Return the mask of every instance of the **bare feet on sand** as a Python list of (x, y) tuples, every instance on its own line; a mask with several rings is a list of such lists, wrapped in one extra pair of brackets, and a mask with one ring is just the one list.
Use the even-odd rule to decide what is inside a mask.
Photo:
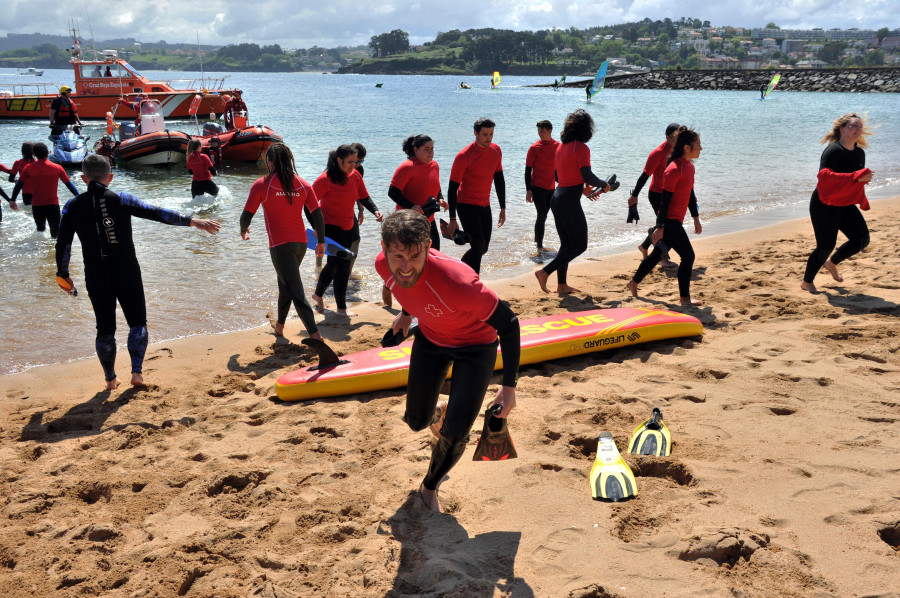
[(431, 432), (436, 438), (440, 439), (440, 431), (444, 422), (446, 412), (447, 402), (441, 402), (436, 406), (435, 415), (432, 422), (429, 427)]
[(665, 269), (673, 269), (678, 268), (678, 263), (672, 261), (667, 259), (664, 259), (660, 261), (660, 266)]
[(148, 388), (148, 385), (144, 381), (141, 373), (132, 373), (131, 384), (133, 387), (140, 388)]
[(638, 284), (634, 280), (630, 280), (626, 285), (626, 287), (631, 293), (633, 297), (638, 298)]
[(642, 256), (642, 259), (646, 259), (648, 256), (648, 250), (646, 249), (641, 245), (639, 245), (638, 248)]
[(388, 307), (392, 307), (392, 294), (390, 290), (386, 286), (382, 286), (382, 302)]
[(106, 390), (115, 390), (120, 384), (120, 383), (117, 378), (112, 379), (114, 380), (110, 380), (106, 382)]
[(437, 490), (430, 490), (424, 487), (424, 482), (420, 486), (419, 491), (423, 502), (429, 510), (439, 513), (443, 513), (443, 510), (439, 501)]
[(557, 286), (557, 294), (568, 294), (580, 292), (580, 290), (567, 284), (561, 284)]
[(680, 297), (680, 304), (683, 306), (697, 306), (702, 305), (702, 301), (695, 299), (691, 297)]
[(357, 315), (357, 313), (349, 310), (347, 309), (337, 309), (335, 313), (339, 316), (348, 317), (353, 317)]
[(830, 273), (835, 281), (839, 282), (843, 282), (842, 276), (838, 273), (836, 265), (829, 259), (824, 264), (825, 269)]
[(547, 281), (549, 278), (549, 274), (541, 268), (535, 271), (534, 274), (537, 279), (539, 283), (540, 288), (546, 293), (550, 292), (546, 285)]
[(270, 320), (269, 322), (272, 328), (276, 337), (283, 337), (284, 324), (278, 322), (274, 320)]
[(314, 307), (319, 313), (323, 313), (325, 311), (324, 302), (323, 298), (319, 296), (314, 293), (311, 296), (312, 301), (313, 299)]
[(801, 289), (809, 292), (814, 294), (818, 293), (818, 290), (813, 283), (809, 283), (804, 281), (802, 282), (801, 283)]

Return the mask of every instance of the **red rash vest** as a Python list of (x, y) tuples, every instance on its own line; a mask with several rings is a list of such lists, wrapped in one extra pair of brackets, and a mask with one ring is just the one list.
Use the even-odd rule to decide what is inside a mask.
[(554, 190), (556, 183), (555, 175), (556, 167), (556, 153), (560, 142), (552, 139), (549, 141), (540, 140), (531, 145), (527, 152), (526, 159), (526, 167), (532, 167), (531, 180), (532, 186), (542, 189)]
[(292, 200), (290, 204), (277, 176), (273, 174), (260, 178), (253, 183), (244, 210), (255, 214), (262, 204), (270, 248), (290, 242), (299, 242), (305, 245), (307, 241), (306, 226), (303, 217), (303, 208), (304, 204), (311, 212), (320, 207), (313, 189), (306, 181), (295, 174)]
[(208, 181), (212, 179), (212, 175), (209, 169), (213, 167), (212, 162), (208, 156), (198, 152), (194, 152), (189, 155), (186, 162), (187, 169), (192, 171), (193, 181)]
[(358, 171), (354, 170), (348, 175), (345, 183), (341, 185), (337, 184), (330, 180), (324, 171), (313, 183), (313, 189), (321, 205), (323, 212), (325, 224), (335, 225), (346, 231), (353, 229), (356, 217), (355, 210), (357, 201), (370, 196), (361, 176)]
[(586, 166), (590, 167), (591, 163), (590, 158), (590, 150), (587, 145), (579, 141), (573, 141), (566, 143), (562, 143), (557, 147), (555, 161), (559, 187), (570, 187), (584, 185), (584, 180), (580, 169)]
[(487, 148), (483, 148), (473, 142), (457, 154), (451, 170), (450, 180), (460, 184), (456, 202), (482, 206), (490, 206), (490, 193), (494, 174), (502, 171), (502, 152), (499, 146), (493, 143)]
[(673, 193), (665, 218), (675, 220), (682, 223), (686, 214), (694, 185), (694, 178), (695, 168), (692, 162), (683, 158), (678, 158), (669, 164), (665, 170), (663, 189)]
[(70, 179), (62, 166), (51, 162), (47, 159), (42, 159), (28, 164), (22, 171), (20, 177), (23, 190), (28, 188), (29, 183), (32, 190), (32, 206), (59, 205), (58, 195), (57, 191), (59, 182), (69, 183)]
[(497, 330), (486, 323), (496, 309), (499, 302), (498, 296), (481, 282), (477, 274), (467, 265), (434, 249), (429, 249), (423, 274), (412, 288), (403, 288), (397, 285), (389, 269), (387, 259), (383, 251), (376, 257), (375, 268), (404, 309), (419, 320), (419, 327), (429, 341), (439, 346), (454, 348), (491, 343), (497, 339)]
[(671, 149), (666, 141), (652, 151), (649, 155), (643, 170), (644, 173), (652, 177), (649, 191), (660, 193), (663, 191), (663, 180), (667, 165), (668, 158), (671, 154)]
[[(437, 198), (440, 192), (439, 167), (437, 162), (433, 160), (428, 163), (424, 163), (414, 157), (406, 160), (398, 167), (393, 176), (390, 185), (399, 189), (406, 198), (418, 206), (423, 206), (430, 196)], [(435, 219), (433, 213), (429, 218), (430, 223)], [(396, 205), (397, 210), (403, 209), (400, 205)]]

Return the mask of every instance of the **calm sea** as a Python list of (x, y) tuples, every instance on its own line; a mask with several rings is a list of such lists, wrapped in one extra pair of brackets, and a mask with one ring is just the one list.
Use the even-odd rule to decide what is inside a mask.
[[(591, 253), (602, 254), (633, 248), (644, 236), (651, 214), (644, 189), (640, 203), (641, 224), (626, 224), (626, 194), (641, 172), (647, 153), (662, 141), (665, 125), (675, 121), (693, 126), (701, 135), (704, 151), (697, 163), (696, 186), (706, 236), (806, 215), (806, 204), (816, 181), (821, 139), (835, 117), (848, 111), (867, 112), (877, 131), (867, 152), (868, 164), (876, 173), (870, 198), (900, 194), (900, 96), (893, 94), (775, 93), (768, 102), (755, 101), (758, 92), (605, 90), (588, 105), (581, 89), (552, 90), (525, 85), (549, 82), (549, 78), (505, 77), (499, 89), (490, 90), (488, 76), (465, 78), (474, 89), (458, 90), (461, 77), (238, 73), (229, 75), (226, 86), (242, 88), (253, 121), (276, 129), (293, 150), (301, 176), (312, 182), (324, 169), (328, 151), (342, 143), (360, 142), (366, 145), (365, 180), (374, 202), (385, 212), (394, 208), (386, 194), (392, 174), (404, 158), (401, 141), (410, 134), (425, 133), (432, 137), (445, 191), (454, 154), (473, 140), (472, 122), (483, 115), (497, 122), (494, 140), (503, 149), (507, 185), (508, 223), (495, 233), (482, 271), (487, 280), (532, 267), (534, 208), (524, 202), (524, 161), (528, 146), (537, 139), (535, 122), (549, 118), (558, 132), (567, 113), (585, 107), (594, 117), (598, 130), (590, 144), (595, 172), (602, 178), (616, 172), (623, 188), (593, 203), (584, 202), (591, 226)], [(112, 189), (129, 191), (152, 203), (223, 222), (219, 236), (135, 219), (135, 233), (147, 294), (150, 341), (252, 328), (265, 322), (265, 314), (274, 309), (277, 291), (261, 214), (252, 222), (250, 242), (240, 240), (238, 220), (250, 186), (265, 170), (248, 166), (224, 169), (216, 179), (222, 190), (218, 199), (198, 202), (190, 197), (190, 176), (183, 170), (117, 170)], [(54, 244), (47, 233), (36, 233), (28, 208), (12, 213), (4, 202), (4, 219), (0, 227), (0, 327), (3, 336), (0, 373), (94, 355), (94, 320), (86, 292), (69, 299), (55, 284)], [(370, 215), (361, 227), (363, 240), (356, 268), (362, 280), (350, 283), (352, 300), (377, 300), (381, 284), (371, 265), (378, 249), (378, 225)], [(46, 141), (47, 122), (0, 122), (0, 162), (11, 166), (23, 141)], [(71, 71), (47, 70), (41, 82), (73, 83)], [(314, 260), (308, 257), (301, 270), (309, 293), (316, 279)], [(0, 68), (0, 85), (36, 81)], [(77, 285), (83, 286), (80, 248), (74, 250), (72, 273)], [(152, 78), (192, 77), (198, 74), (146, 72)], [(103, 134), (100, 122), (85, 128), (94, 140)], [(169, 127), (194, 132), (192, 122), (177, 122)], [(547, 245), (558, 246), (552, 225), (548, 227)], [(444, 244), (446, 252), (460, 257), (460, 247)], [(124, 342), (127, 327), (120, 314), (120, 341)], [(71, 172), (78, 188), (85, 189), (76, 172)], [(61, 200), (70, 194), (60, 186)]]

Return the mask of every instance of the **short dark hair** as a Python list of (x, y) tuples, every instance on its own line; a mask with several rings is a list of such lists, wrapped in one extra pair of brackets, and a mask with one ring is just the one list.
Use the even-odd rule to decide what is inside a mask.
[(568, 115), (564, 123), (563, 129), (559, 139), (563, 143), (567, 143), (571, 141), (579, 141), (586, 144), (592, 137), (595, 129), (594, 122), (590, 114), (583, 109), (578, 109)]
[(354, 149), (356, 150), (357, 156), (359, 160), (363, 160), (367, 153), (367, 151), (364, 145), (358, 142), (356, 142), (351, 144)]
[(34, 144), (33, 149), (34, 157), (38, 159), (46, 159), (49, 155), (49, 151), (47, 145), (41, 142), (39, 142)]
[(408, 209), (402, 209), (394, 212), (385, 218), (382, 227), (382, 241), (386, 249), (395, 244), (404, 247), (420, 247), (425, 246), (431, 241), (430, 224), (427, 218), (416, 211)]
[(474, 124), (474, 130), (477, 134), (483, 128), (489, 128), (493, 129), (497, 125), (490, 119), (485, 117), (481, 117), (476, 120)]
[(553, 127), (552, 123), (548, 120), (541, 120), (536, 123), (537, 128), (543, 129), (550, 130), (552, 131)]
[(665, 131), (665, 135), (668, 136), (679, 129), (681, 125), (677, 123), (672, 123), (667, 126), (667, 127)]
[(97, 154), (89, 154), (84, 160), (82, 164), (82, 173), (87, 179), (105, 183), (107, 178), (111, 171), (110, 163), (106, 158)]

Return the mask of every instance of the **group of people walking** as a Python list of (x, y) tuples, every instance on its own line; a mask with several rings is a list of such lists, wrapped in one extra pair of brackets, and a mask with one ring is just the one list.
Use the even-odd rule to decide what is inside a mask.
[[(494, 364), (498, 342), (503, 356), (503, 382), (494, 399), (504, 418), (514, 406), (519, 356), (519, 325), (511, 308), (479, 280), (482, 258), (488, 252), (495, 220), (490, 202), (492, 186), (499, 204), (498, 229), (506, 220), (506, 191), (500, 147), (493, 142), (495, 122), (483, 117), (473, 123), (474, 140), (455, 156), (445, 199), (442, 193), (432, 137), (420, 133), (402, 141), (403, 160), (394, 172), (387, 195), (395, 204), (394, 213), (385, 218), (372, 199), (363, 180), (364, 146), (344, 143), (329, 153), (325, 171), (311, 184), (299, 176), (292, 152), (284, 143), (271, 144), (264, 158), (268, 173), (253, 183), (239, 221), (240, 237), (249, 239), (251, 222), (261, 207), (278, 286), (277, 317), (272, 323), (275, 335), (281, 336), (292, 304), (311, 339), (323, 340), (314, 313), (325, 309), (324, 293), (333, 284), (337, 314), (350, 317), (346, 294), (353, 263), (346, 256), (326, 255), (326, 240), (357, 250), (364, 207), (381, 224), (381, 251), (375, 259), (375, 269), (384, 281), (383, 298), (389, 305), (395, 296), (402, 308), (391, 328), (406, 335), (415, 317), (419, 323), (412, 349), (405, 421), (414, 431), (430, 427), (438, 439), (420, 491), (427, 508), (441, 511), (437, 487), (465, 450), (467, 435), (479, 414)], [(68, 293), (75, 290), (69, 271), (74, 236), (81, 240), (86, 286), (97, 322), (96, 349), (110, 391), (120, 385), (115, 370), (116, 303), (120, 303), (127, 322), (132, 385), (143, 386), (142, 364), (148, 341), (146, 308), (140, 268), (132, 239), (131, 218), (138, 217), (172, 225), (191, 226), (212, 234), (221, 230), (219, 222), (185, 216), (146, 203), (128, 193), (110, 191), (113, 176), (107, 159), (93, 154), (84, 160), (81, 177), (88, 189), (80, 194), (60, 167), (47, 162), (46, 144), (23, 144), (22, 159), (5, 171), (18, 178), (9, 203), (15, 209), (18, 192), (31, 205), (39, 231), (46, 220), (56, 241), (57, 281)], [(618, 186), (594, 174), (588, 144), (595, 132), (594, 120), (584, 109), (568, 114), (557, 142), (552, 136), (553, 126), (547, 119), (537, 122), (538, 140), (528, 150), (525, 167), (526, 202), (535, 205), (534, 241), (540, 253), (551, 251), (544, 242), (547, 215), (552, 214), (561, 245), (551, 261), (535, 272), (539, 287), (547, 293), (550, 277), (556, 273), (558, 294), (578, 292), (567, 280), (568, 265), (587, 250), (589, 227), (581, 202), (584, 196), (592, 202)], [(698, 131), (674, 122), (665, 129), (665, 140), (651, 152), (626, 204), (633, 209), (644, 186), (649, 182), (648, 196), (656, 222), (638, 248), (643, 259), (626, 287), (636, 298), (640, 284), (657, 264), (669, 262), (669, 251), (679, 255), (677, 278), (681, 305), (700, 304), (689, 292), (695, 254), (682, 221), (690, 211), (695, 235), (702, 232), (694, 181), (694, 163), (703, 149)], [(853, 113), (837, 118), (827, 136), (810, 210), (817, 246), (809, 256), (801, 288), (815, 293), (814, 276), (824, 266), (836, 281), (842, 280), (836, 266), (869, 245), (869, 232), (860, 210), (869, 209), (863, 186), (872, 180), (872, 171), (865, 167), (866, 127), (864, 119)], [(318, 258), (327, 257), (309, 302), (299, 268), (310, 246)], [(442, 235), (451, 238), (460, 227), (467, 234), (469, 247), (459, 261), (440, 252)], [(195, 191), (214, 192), (206, 177), (216, 170), (192, 148)], [(451, 365), (455, 368), (448, 403), (438, 405), (438, 393)], [(63, 180), (74, 196), (60, 213), (56, 187)], [(443, 234), (434, 218), (441, 209), (449, 211), (449, 222)], [(833, 253), (838, 231), (846, 234), (848, 241)], [(316, 242), (308, 238), (307, 222), (312, 226)]]

